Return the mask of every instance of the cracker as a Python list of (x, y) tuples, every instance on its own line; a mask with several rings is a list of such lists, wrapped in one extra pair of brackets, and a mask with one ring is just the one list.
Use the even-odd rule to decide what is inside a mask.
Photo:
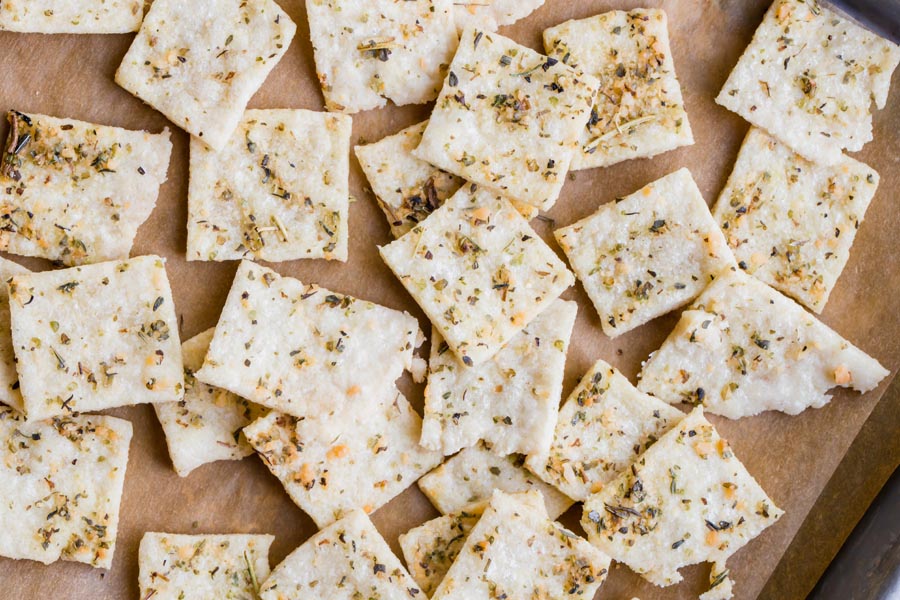
[(720, 269), (737, 265), (726, 243), (689, 171), (682, 168), (621, 199), (605, 204), (594, 214), (570, 226), (555, 231), (556, 238), (598, 312), (603, 330), (609, 337), (616, 337), (686, 304), (699, 294)]
[(830, 167), (809, 162), (760, 129), (750, 128), (725, 188), (721, 193), (713, 213), (742, 269), (818, 313), (822, 311), (848, 259), (855, 236), (878, 186), (879, 176), (873, 169), (844, 155), (836, 165)]
[(479, 521), (470, 532), (463, 548), (433, 595), (432, 600), (477, 600), (502, 597), (515, 598), (560, 598), (569, 597), (592, 598), (607, 575), (610, 559), (583, 539), (548, 518), (536, 492), (529, 492), (538, 498), (538, 503), (524, 503), (517, 497), (495, 490), (487, 508)]
[(432, 336), (428, 383), (425, 392), (425, 412), (421, 442), (423, 446), (449, 455), (484, 439), (498, 455), (546, 453), (551, 443), (562, 389), (566, 355), (578, 308), (574, 302), (556, 300), (524, 329), (515, 335), (491, 360), (471, 369), (462, 365), (436, 331)]
[(253, 402), (295, 416), (308, 416), (312, 412), (333, 410), (336, 403), (355, 399), (359, 402), (386, 396), (394, 383), (411, 365), (413, 351), (418, 342), (419, 330), (416, 319), (404, 313), (282, 276), (267, 268), (245, 260), (239, 267), (203, 366), (195, 375), (199, 381), (227, 390)]
[(245, 0), (241, 2), (219, 2), (215, 0), (194, 0), (188, 10), (181, 0), (154, 0), (135, 39), (118, 69), (115, 78), (118, 84), (162, 113), (175, 124), (217, 150), (223, 149), (237, 127), (249, 101), (287, 50), (296, 30), (295, 24), (274, 0)]
[(191, 142), (187, 256), (189, 260), (230, 260), (248, 258), (276, 262), (307, 258), (347, 261), (348, 251), (349, 183), (349, 152), (352, 123), (350, 117), (303, 110), (248, 110), (237, 129), (220, 152), (215, 152), (196, 137)]
[(139, 29), (144, 13), (144, 0), (79, 0), (75, 2), (68, 0), (5, 0), (0, 7), (0, 30), (29, 33), (59, 34), (63, 33), (86, 34), (101, 34), (130, 33)]
[(592, 543), (615, 560), (623, 563), (655, 585), (667, 586), (681, 581), (680, 568), (703, 562), (721, 563), (775, 522), (783, 514), (735, 456), (728, 444), (705, 418), (701, 408), (697, 408), (652, 446), (628, 469), (585, 502), (582, 525)]
[(469, 367), (486, 362), (566, 289), (573, 283), (574, 277), (551, 249), (534, 231), (508, 201), (482, 188), (474, 189), (467, 185), (422, 223), (398, 240), (380, 248), (382, 257), (420, 306), (458, 357)]
[(111, 567), (116, 540), (120, 505), (132, 431), (131, 422), (112, 417), (88, 415), (63, 416), (50, 420), (26, 423), (23, 416), (0, 404), (0, 447), (4, 448), (4, 456), (0, 463), (0, 485), (4, 498), (0, 506), (0, 556), (16, 559), (29, 559), (49, 564), (58, 560), (74, 561), (106, 569)]
[(553, 520), (557, 518), (573, 504), (572, 500), (524, 468), (525, 457), (519, 454), (501, 457), (482, 444), (465, 449), (419, 480), (418, 486), (437, 510), (444, 514), (459, 512), (472, 504), (489, 500), (493, 491), (497, 489), (509, 493), (514, 493), (532, 490), (539, 491), (544, 499), (547, 512)]
[(582, 501), (605, 485), (631, 464), (636, 457), (685, 416), (678, 410), (651, 396), (640, 392), (617, 370), (602, 360), (598, 360), (583, 377), (560, 410), (553, 441), (549, 453), (528, 455), (527, 467), (576, 501)]
[(421, 419), (401, 393), (396, 390), (367, 409), (335, 409), (328, 413), (298, 418), (274, 412), (243, 429), (247, 439), (260, 455), (267, 467), (279, 478), (294, 502), (310, 515), (321, 529), (359, 507), (369, 514), (388, 502), (441, 462), (442, 456), (436, 452), (430, 452), (420, 447)]
[(454, 19), (457, 27), (460, 32), (469, 27), (473, 27), (488, 31), (495, 31), (501, 26), (509, 25), (521, 19), (525, 18), (543, 5), (545, 0), (458, 0), (454, 2), (453, 11)]
[(268, 553), (275, 536), (244, 534), (209, 535), (189, 535), (148, 532), (141, 539), (138, 558), (140, 598), (158, 600), (182, 600), (189, 597), (193, 600), (255, 599), (259, 584), (270, 575)]
[(580, 150), (572, 160), (571, 170), (603, 167), (634, 158), (648, 158), (694, 142), (675, 68), (669, 41), (666, 12), (659, 9), (637, 9), (629, 11), (611, 11), (585, 19), (568, 21), (544, 31), (544, 45), (548, 55), (595, 77), (600, 83), (589, 120), (580, 137)]
[(873, 138), (870, 106), (873, 101), (879, 109), (885, 107), (892, 73), (900, 61), (900, 47), (874, 34), (814, 2), (799, 0), (777, 0), (771, 6), (715, 101), (770, 133), (806, 159), (825, 164), (833, 164), (841, 160), (842, 149), (856, 151)]
[(0, 249), (19, 255), (42, 257), (68, 266), (128, 258), (138, 229), (148, 218), (156, 205), (159, 188), (166, 179), (172, 146), (167, 129), (158, 134), (93, 124), (75, 120), (12, 111), (7, 114), (11, 126), (0, 174)]
[(547, 210), (556, 202), (566, 177), (570, 163), (578, 148), (578, 137), (589, 119), (594, 92), (600, 85), (593, 77), (582, 75), (555, 59), (551, 59), (495, 33), (469, 29), (464, 32), (443, 88), (420, 144), (414, 153), (419, 158), (469, 181), (489, 187), (517, 201)]
[(379, 600), (423, 600), (423, 594), (364, 512), (356, 510), (311, 537), (274, 569), (271, 575), (261, 586), (260, 600), (318, 600), (324, 596), (332, 600), (353, 600), (375, 598)]
[(24, 407), (29, 421), (74, 412), (90, 412), (119, 406), (180, 400), (184, 393), (183, 368), (176, 313), (163, 259), (157, 256), (144, 256), (122, 261), (108, 262), (54, 271), (14, 275), (9, 282), (12, 338)]
[(660, 348), (643, 365), (638, 388), (670, 403), (686, 402), (704, 406), (708, 412), (735, 419), (774, 409), (794, 416), (809, 407), (820, 408), (830, 401), (829, 390), (837, 386), (852, 388), (864, 393), (874, 389), (889, 373), (880, 364), (794, 302), (751, 276), (736, 271), (721, 274), (682, 316), (675, 328)]
[(194, 378), (194, 372), (201, 368), (215, 329), (210, 329), (182, 343), (185, 384), (184, 398), (180, 401), (156, 403), (153, 406), (164, 431), (168, 448), (175, 470), (180, 477), (185, 477), (194, 469), (207, 463), (222, 460), (240, 460), (254, 452), (240, 431), (268, 411), (226, 391), (201, 383)]
[(20, 389), (11, 334), (8, 288), (3, 284), (13, 276), (31, 272), (14, 262), (0, 257), (0, 402), (7, 404), (19, 412), (24, 413), (24, 405)]
[(385, 106), (389, 98), (397, 105), (420, 104), (436, 99), (443, 77), (457, 47), (458, 38), (451, 10), (453, 0), (368, 0), (364, 2), (341, 0), (307, 0), (306, 5), (317, 74), (324, 94), (326, 107), (330, 111), (353, 113)]

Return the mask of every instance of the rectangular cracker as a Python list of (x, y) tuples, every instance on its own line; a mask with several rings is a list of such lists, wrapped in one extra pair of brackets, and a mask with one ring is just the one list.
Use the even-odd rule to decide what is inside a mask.
[(10, 123), (10, 130), (0, 174), (0, 249), (15, 254), (45, 258), (68, 266), (128, 258), (138, 229), (148, 218), (156, 205), (159, 189), (166, 180), (172, 146), (168, 129), (158, 134), (100, 125), (69, 119), (10, 111), (7, 116)]
[(0, 257), (0, 401), (24, 414), (24, 405), (21, 393), (15, 359), (15, 355), (12, 341), (10, 309), (8, 289), (5, 283), (15, 275), (29, 273), (30, 271), (14, 262)]
[(90, 412), (119, 406), (180, 400), (184, 393), (184, 376), (176, 313), (163, 257), (143, 256), (123, 261), (107, 262), (62, 270), (14, 275), (9, 282), (12, 338), (25, 410), (30, 421), (73, 412)]
[(319, 411), (328, 411), (343, 403), (354, 400), (358, 403), (387, 396), (398, 378), (411, 366), (413, 350), (418, 345), (420, 333), (416, 319), (405, 313), (300, 282), (248, 261), (243, 261), (237, 271), (203, 366), (195, 375), (199, 381), (224, 389), (258, 404), (300, 417)]
[(590, 542), (617, 561), (624, 563), (655, 585), (667, 586), (681, 581), (680, 568), (703, 562), (724, 564), (727, 559), (781, 517), (782, 512), (754, 479), (698, 408), (689, 414), (618, 477), (585, 502), (582, 524)]
[(848, 259), (855, 236), (878, 186), (879, 174), (866, 164), (844, 156), (832, 167), (809, 162), (760, 129), (752, 127), (746, 136), (729, 179), (712, 212), (742, 269), (816, 312), (821, 313)]
[(323, 92), (327, 111), (354, 113), (385, 106), (388, 98), (398, 105), (421, 104), (435, 99), (458, 42), (452, 14), (452, 0), (369, 0), (362, 2), (343, 0), (307, 0), (306, 5), (317, 73)]
[(216, 150), (222, 150), (238, 125), (248, 102), (287, 50), (297, 27), (274, 0), (246, 0), (239, 2), (219, 2), (215, 0), (193, 0), (188, 11), (181, 0), (154, 0), (135, 39), (115, 74), (115, 82), (159, 111), (178, 126)]
[(502, 456), (514, 453), (529, 454), (545, 453), (550, 446), (562, 391), (566, 355), (577, 312), (577, 303), (558, 299), (511, 339), (491, 360), (476, 367), (468, 368), (461, 364), (437, 331), (432, 334), (428, 382), (425, 392), (425, 408), (421, 443), (425, 447), (450, 455), (481, 440), (488, 442), (494, 452)]
[(355, 600), (371, 598), (381, 600), (424, 600), (423, 594), (364, 512), (355, 510), (307, 540), (274, 569), (271, 575), (262, 585), (259, 595), (261, 600), (318, 600), (326, 596), (329, 600)]
[(543, 31), (544, 47), (549, 55), (576, 69), (594, 76), (600, 83), (589, 120), (580, 137), (580, 151), (573, 157), (571, 169), (576, 170), (607, 166), (632, 158), (648, 158), (694, 142), (675, 68), (669, 41), (666, 12), (660, 9), (636, 9), (629, 11), (612, 11), (581, 20), (571, 20)]
[(237, 129), (220, 152), (215, 152), (197, 138), (192, 138), (190, 150), (190, 181), (188, 197), (188, 260), (230, 260), (246, 258), (276, 262), (307, 258), (346, 261), (348, 256), (349, 180), (349, 153), (352, 124), (350, 117), (303, 110), (247, 110)]
[(419, 445), (421, 419), (401, 393), (395, 389), (391, 394), (363, 410), (345, 408), (299, 418), (274, 412), (244, 428), (245, 435), (272, 473), (279, 478), (292, 499), (322, 528), (358, 508), (370, 513), (384, 505), (441, 462), (441, 453), (427, 451)]
[(118, 418), (92, 415), (63, 416), (50, 420), (25, 423), (24, 416), (0, 404), (0, 447), (4, 448), (0, 468), (0, 485), (4, 498), (0, 506), (0, 556), (16, 559), (29, 559), (49, 564), (58, 560), (74, 561), (106, 569), (111, 567), (116, 541), (120, 505), (132, 432), (132, 423)]
[(549, 58), (498, 34), (468, 28), (464, 33), (420, 145), (413, 153), (419, 158), (469, 181), (489, 187), (517, 201), (547, 210), (557, 201), (572, 159), (578, 149), (578, 137), (588, 121), (595, 90), (601, 86), (593, 77), (580, 74), (554, 58)]
[(180, 477), (185, 477), (194, 469), (207, 463), (222, 460), (239, 460), (252, 454), (254, 450), (247, 442), (240, 430), (267, 413), (267, 410), (225, 390), (204, 384), (195, 379), (194, 373), (201, 368), (215, 329), (210, 329), (182, 343), (185, 384), (184, 398), (177, 402), (160, 402), (153, 405), (166, 437), (166, 442), (175, 470)]
[(453, 14), (456, 25), (460, 32), (467, 28), (472, 27), (487, 31), (495, 31), (501, 26), (510, 25), (521, 19), (525, 18), (544, 4), (545, 0), (454, 0)]
[(140, 598), (158, 600), (182, 600), (189, 597), (193, 600), (255, 599), (259, 584), (269, 576), (269, 549), (275, 537), (271, 535), (237, 534), (213, 535), (194, 535), (148, 532), (141, 539), (138, 557)]
[(138, 31), (143, 17), (145, 0), (4, 0), (0, 8), (0, 30), (28, 33), (59, 34), (67, 33), (80, 34), (105, 34), (128, 33)]
[(900, 61), (900, 47), (874, 34), (814, 2), (799, 0), (777, 0), (772, 4), (743, 54), (717, 97), (716, 102), (771, 134), (806, 159), (825, 164), (834, 164), (841, 159), (842, 149), (857, 151), (872, 138), (871, 102), (881, 110), (886, 103), (892, 73)]
[(418, 486), (437, 510), (444, 514), (459, 512), (472, 504), (489, 500), (493, 491), (497, 489), (509, 493), (514, 493), (532, 490), (540, 492), (544, 500), (550, 518), (555, 519), (565, 512), (574, 502), (568, 497), (524, 468), (525, 457), (521, 455), (499, 456), (481, 443), (463, 450), (423, 477), (418, 482)]
[(636, 457), (685, 416), (680, 411), (649, 395), (640, 392), (617, 370), (603, 360), (598, 360), (582, 378), (560, 410), (552, 444), (548, 453), (529, 455), (525, 463), (529, 469), (576, 501), (583, 501), (591, 494), (598, 491), (632, 463)]
[(502, 597), (513, 598), (562, 598), (566, 597), (593, 598), (608, 573), (610, 558), (592, 546), (585, 540), (548, 518), (536, 492), (528, 493), (538, 498), (526, 503), (519, 498), (496, 490), (482, 517), (470, 532), (463, 548), (433, 595), (432, 600), (478, 600)]
[(852, 388), (864, 393), (873, 389), (890, 373), (875, 360), (804, 310), (801, 306), (753, 277), (738, 270), (722, 273), (684, 313), (665, 343), (644, 363), (637, 388), (670, 403), (686, 402), (705, 407), (708, 412), (734, 419), (774, 409), (794, 416), (809, 407), (820, 408), (830, 401), (829, 390), (837, 386)]
[(625, 197), (603, 205), (596, 213), (572, 225), (555, 231), (556, 238), (600, 316), (601, 327), (608, 336), (616, 337), (686, 304), (696, 297), (721, 269), (737, 265), (689, 170), (682, 168)]
[(536, 233), (508, 201), (490, 191), (465, 186), (422, 223), (398, 240), (379, 249), (382, 257), (424, 311), (457, 356), (469, 367), (486, 362), (566, 289), (573, 283), (574, 277), (552, 250)]

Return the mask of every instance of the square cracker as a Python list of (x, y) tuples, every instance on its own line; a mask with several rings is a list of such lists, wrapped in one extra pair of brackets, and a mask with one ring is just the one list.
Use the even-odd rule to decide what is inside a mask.
[(871, 102), (883, 109), (886, 103), (892, 73), (900, 61), (900, 47), (870, 32), (814, 2), (799, 0), (776, 0), (771, 6), (715, 101), (768, 132), (809, 160), (826, 164), (839, 162), (843, 148), (855, 152), (872, 139)]
[(553, 232), (598, 313), (603, 330), (609, 337), (616, 337), (686, 304), (698, 295), (719, 270), (736, 264), (726, 243), (689, 171), (683, 168), (650, 184), (630, 195), (604, 205), (594, 214), (574, 224)]
[(62, 270), (16, 275), (9, 280), (12, 337), (24, 406), (29, 421), (74, 412), (88, 412), (126, 405), (180, 400), (184, 393), (184, 376), (176, 313), (163, 259), (156, 256), (144, 256), (122, 261), (101, 263)]
[(492, 359), (476, 367), (469, 368), (461, 364), (437, 332), (432, 335), (428, 382), (425, 392), (425, 406), (422, 439), (422, 446), (450, 455), (481, 440), (487, 441), (494, 452), (502, 456), (514, 453), (528, 454), (545, 453), (550, 446), (562, 390), (566, 355), (578, 308), (574, 302), (556, 300), (527, 326), (513, 337)]
[(818, 314), (822, 311), (848, 259), (855, 236), (878, 186), (879, 176), (873, 169), (844, 155), (834, 167), (809, 162), (763, 131), (754, 127), (748, 132), (728, 181), (712, 211), (742, 269), (803, 304)]
[(458, 357), (469, 367), (486, 362), (574, 282), (574, 277), (547, 244), (541, 239), (508, 201), (482, 188), (476, 189), (466, 186), (449, 199), (442, 207), (400, 239), (380, 248), (382, 257), (420, 306)]
[(582, 525), (591, 543), (617, 561), (624, 563), (655, 585), (666, 586), (682, 581), (679, 568), (703, 562), (722, 563), (784, 514), (765, 493), (698, 408), (688, 415), (614, 480), (585, 502)]
[(263, 408), (227, 391), (197, 381), (193, 373), (201, 368), (215, 329), (210, 329), (182, 343), (185, 384), (184, 398), (177, 402), (160, 402), (153, 405), (165, 434), (170, 457), (179, 476), (185, 477), (194, 469), (207, 463), (222, 460), (240, 460), (254, 452), (240, 431), (268, 411)]
[(0, 505), (0, 556), (16, 559), (31, 559), (47, 564), (60, 560), (75, 561), (106, 569), (111, 567), (116, 540), (120, 505), (132, 431), (131, 422), (112, 417), (91, 415), (66, 416), (37, 422), (25, 422), (24, 417), (10, 408), (0, 405), (0, 447), (4, 448), (0, 468), (0, 487), (3, 491), (3, 501)]
[(247, 258), (276, 262), (307, 258), (321, 258), (346, 261), (348, 253), (349, 179), (349, 152), (352, 123), (350, 117), (303, 110), (248, 110), (237, 129), (220, 152), (214, 151), (197, 138), (192, 138), (190, 152), (190, 181), (188, 199), (188, 260), (229, 260)]
[(555, 520), (572, 505), (573, 501), (529, 471), (524, 467), (525, 457), (521, 455), (499, 456), (482, 443), (465, 449), (419, 480), (418, 486), (437, 510), (444, 514), (459, 512), (472, 504), (489, 500), (494, 489), (498, 489), (511, 494), (531, 490), (539, 491), (544, 499), (548, 515)]
[(405, 313), (300, 282), (249, 261), (243, 261), (239, 267), (218, 323), (203, 366), (195, 375), (199, 381), (230, 391), (255, 403), (302, 418), (318, 411), (328, 411), (349, 400), (365, 401), (387, 397), (396, 381), (411, 364), (420, 333), (416, 319)]
[(589, 121), (580, 136), (580, 151), (573, 157), (571, 170), (608, 166), (632, 158), (647, 158), (694, 142), (670, 48), (666, 12), (658, 9), (636, 9), (629, 11), (612, 11), (585, 19), (568, 21), (544, 31), (544, 45), (548, 55), (595, 77), (600, 82)]
[(139, 29), (144, 13), (145, 0), (4, 0), (0, 8), (0, 30), (28, 33), (38, 33), (51, 34), (72, 33), (79, 34), (130, 33)]
[(421, 420), (401, 393), (396, 390), (366, 409), (346, 408), (299, 418), (274, 412), (245, 428), (244, 433), (272, 473), (278, 477), (295, 503), (311, 516), (320, 529), (358, 508), (370, 513), (384, 505), (441, 462), (441, 453), (427, 451), (420, 446)]
[(518, 598), (559, 598), (570, 597), (593, 598), (608, 573), (610, 558), (592, 546), (588, 542), (549, 519), (536, 492), (531, 492), (539, 501), (522, 502), (519, 497), (495, 490), (481, 518), (470, 532), (463, 548), (433, 595), (432, 600), (486, 600), (499, 597)]
[(497, 34), (468, 28), (464, 33), (437, 103), (415, 155), (440, 168), (478, 184), (490, 187), (512, 199), (546, 210), (554, 204), (561, 190), (572, 159), (579, 147), (578, 138), (589, 118), (595, 90), (601, 86), (594, 78), (577, 72), (554, 58), (549, 58)]
[(678, 410), (651, 396), (640, 392), (617, 370), (602, 360), (598, 360), (582, 378), (560, 410), (552, 444), (548, 453), (529, 455), (526, 464), (529, 469), (576, 501), (582, 501), (627, 468), (636, 457), (685, 416)]
[(460, 32), (469, 27), (473, 27), (488, 31), (495, 31), (501, 26), (509, 25), (528, 16), (543, 5), (546, 0), (455, 0), (453, 8), (454, 19), (457, 27)]
[(269, 549), (275, 538), (271, 535), (239, 534), (213, 535), (189, 535), (166, 533), (146, 532), (141, 540), (138, 554), (140, 598), (158, 600), (182, 600), (189, 597), (193, 600), (255, 599), (259, 584), (269, 576)]
[(794, 302), (755, 278), (737, 270), (721, 274), (684, 313), (665, 343), (644, 363), (637, 388), (671, 404), (685, 402), (704, 406), (708, 412), (735, 419), (775, 409), (795, 416), (809, 407), (820, 408), (830, 401), (829, 389), (838, 386), (852, 388), (864, 393), (873, 389), (890, 373), (880, 364)]
[(218, 151), (223, 149), (237, 127), (248, 102), (287, 50), (297, 27), (274, 0), (247, 0), (241, 1), (193, 0), (188, 9), (181, 0), (154, 0), (135, 39), (118, 69), (115, 78), (118, 84), (155, 108), (180, 127)]
[(452, 15), (452, 0), (368, 0), (364, 3), (353, 0), (307, 0), (306, 4), (317, 74), (324, 93), (326, 108), (331, 111), (353, 113), (385, 106), (388, 98), (398, 105), (426, 103), (437, 98), (443, 77), (457, 47), (458, 38)]
[(379, 600), (423, 600), (423, 594), (364, 512), (355, 510), (307, 540), (274, 569), (271, 575), (262, 585), (259, 593), (261, 600), (318, 600), (324, 596), (332, 600), (353, 600), (375, 598)]
[(16, 254), (46, 258), (69, 266), (81, 264), (128, 258), (138, 229), (150, 215), (156, 205), (159, 188), (166, 180), (172, 146), (167, 129), (158, 134), (93, 124), (70, 119), (9, 111), (10, 131), (0, 175), (0, 249)]
[(30, 271), (14, 262), (0, 257), (0, 402), (4, 403), (24, 414), (24, 406), (19, 383), (11, 332), (11, 322), (8, 289), (5, 283), (14, 275), (29, 273)]

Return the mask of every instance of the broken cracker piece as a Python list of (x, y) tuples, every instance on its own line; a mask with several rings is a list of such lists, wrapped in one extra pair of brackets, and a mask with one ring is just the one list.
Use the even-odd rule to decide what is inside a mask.
[(486, 31), (495, 31), (501, 26), (510, 25), (528, 16), (543, 5), (546, 0), (454, 0), (453, 7), (453, 14), (457, 29), (461, 32), (470, 26)]
[(30, 271), (14, 262), (0, 257), (0, 402), (7, 404), (19, 412), (24, 414), (24, 406), (19, 383), (11, 332), (11, 323), (8, 288), (5, 284), (12, 276), (22, 274), (29, 273)]
[(0, 7), (0, 30), (28, 33), (59, 34), (67, 33), (76, 34), (111, 34), (135, 32), (139, 29), (144, 13), (145, 0), (79, 0), (75, 2), (69, 0), (5, 0)]

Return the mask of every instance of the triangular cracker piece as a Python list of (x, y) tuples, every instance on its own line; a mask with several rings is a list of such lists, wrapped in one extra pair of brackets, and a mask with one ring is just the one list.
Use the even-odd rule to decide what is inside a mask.
[(29, 270), (9, 260), (0, 257), (0, 402), (7, 404), (20, 412), (24, 413), (24, 405), (21, 393), (15, 359), (11, 330), (11, 323), (8, 288), (5, 284), (12, 276), (31, 272)]
[(4, 0), (0, 9), (0, 30), (30, 33), (59, 34), (65, 33), (80, 34), (109, 34), (134, 32), (139, 29), (144, 13), (145, 0), (31, 0)]
[(65, 416), (43, 421), (26, 423), (23, 416), (0, 404), (0, 445), (5, 449), (0, 465), (0, 490), (4, 490), (0, 507), (0, 557), (35, 560), (47, 564), (60, 560), (75, 561), (106, 569), (111, 567), (115, 547), (121, 499), (132, 431), (132, 423), (118, 418), (102, 416)]
[(460, 32), (469, 27), (473, 27), (488, 31), (495, 31), (501, 26), (510, 25), (521, 19), (525, 18), (544, 4), (545, 0), (455, 0), (453, 8), (454, 19), (457, 27)]
[(889, 373), (879, 363), (804, 310), (796, 303), (749, 275), (737, 271), (722, 273), (681, 317), (675, 328), (661, 347), (643, 365), (638, 388), (669, 403), (685, 402), (704, 406), (708, 412), (735, 419), (774, 409), (794, 416), (809, 407), (820, 408), (830, 401), (829, 389), (838, 386), (852, 388), (864, 393), (874, 389)]
[(141, 600), (199, 600), (256, 599), (260, 583), (268, 577), (270, 572), (268, 553), (275, 536), (244, 534), (210, 535), (188, 535), (148, 532), (141, 539), (138, 558), (140, 595)]
[(526, 462), (527, 467), (576, 501), (582, 501), (613, 479), (637, 457), (684, 416), (680, 411), (653, 397), (640, 392), (617, 370), (602, 360), (598, 360), (583, 377), (560, 410), (553, 441), (549, 453), (530, 455)]
[(550, 446), (562, 390), (566, 355), (577, 312), (576, 303), (558, 299), (515, 336), (489, 361), (471, 368), (462, 365), (437, 332), (432, 335), (428, 382), (425, 392), (425, 411), (421, 445), (451, 455), (484, 439), (494, 452), (503, 456), (514, 453), (528, 454), (545, 453)]

